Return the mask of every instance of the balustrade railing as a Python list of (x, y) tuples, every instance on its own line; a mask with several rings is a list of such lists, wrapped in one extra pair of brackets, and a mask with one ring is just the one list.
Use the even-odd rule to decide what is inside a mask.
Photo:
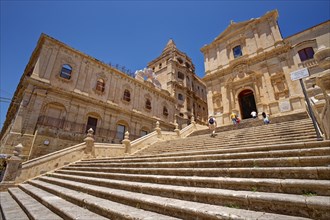
[[(71, 133), (85, 135), (87, 132), (87, 125), (70, 121), (68, 121), (64, 119), (60, 119), (47, 116), (39, 116), (38, 121), (38, 126), (42, 126), (60, 130), (64, 132), (69, 132)], [(124, 132), (118, 132), (118, 131), (105, 128), (96, 127), (94, 134), (95, 136), (96, 141), (105, 142), (111, 142), (115, 143), (119, 142), (124, 139)], [(129, 138), (130, 140), (134, 140), (141, 137), (142, 136), (131, 134), (130, 133)]]

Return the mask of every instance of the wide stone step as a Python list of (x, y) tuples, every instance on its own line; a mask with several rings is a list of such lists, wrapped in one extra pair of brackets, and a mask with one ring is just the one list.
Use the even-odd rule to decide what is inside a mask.
[(20, 189), (18, 188), (9, 188), (8, 191), (20, 206), (23, 207), (24, 211), (26, 212), (30, 219), (50, 219), (54, 220), (63, 219), (63, 218), (59, 216), (32, 197)]
[[(288, 167), (292, 166), (294, 167), (301, 166), (299, 167), (314, 166), (328, 166), (330, 163), (330, 156), (305, 156), (301, 157), (289, 157), (267, 158), (267, 157), (248, 159), (233, 159), (211, 160), (180, 161), (164, 162), (146, 162), (114, 163), (106, 163), (106, 162), (94, 164), (95, 163), (88, 163), (88, 166), (93, 167), (124, 167), (147, 168), (145, 167), (154, 168), (173, 168), (178, 167), (185, 168), (197, 168), (232, 167)], [(77, 163), (69, 166), (86, 166), (86, 164)]]
[(10, 192), (0, 192), (0, 208), (1, 210), (0, 215), (0, 219), (2, 219), (1, 216), (2, 213), (3, 220), (29, 220), (29, 218), (27, 215), (15, 200), (9, 193)]
[[(294, 134), (304, 134), (306, 133), (311, 134), (315, 134), (315, 131), (313, 126), (311, 122), (307, 125), (300, 125), (297, 123), (293, 124), (287, 124), (279, 125), (281, 124), (274, 125), (270, 125), (266, 127), (252, 127), (239, 130), (236, 130), (221, 132), (217, 134), (222, 138), (226, 138), (229, 137), (229, 139), (235, 137), (244, 137), (248, 138), (259, 137), (270, 137), (287, 135)], [(208, 129), (206, 133), (207, 134), (187, 138), (185, 139), (186, 141), (195, 140), (200, 140), (200, 137), (206, 137), (210, 132)], [(176, 143), (181, 141), (180, 139), (178, 140), (171, 141), (172, 143)]]
[[(48, 184), (37, 180), (34, 180), (29, 182), (34, 185), (26, 184), (22, 184), (20, 187), (38, 196), (47, 195), (50, 197), (53, 197), (53, 200), (58, 200), (62, 202), (62, 212), (67, 213), (68, 216), (64, 219), (134, 219), (176, 219), (168, 216), (161, 215), (136, 208), (93, 196), (85, 193), (72, 190), (55, 185)], [(61, 204), (58, 202), (59, 206)]]
[[(165, 161), (169, 162), (174, 161), (182, 161), (205, 160), (211, 160), (230, 159), (265, 158), (291, 157), (295, 157), (296, 156), (300, 157), (305, 156), (315, 156), (330, 155), (330, 147), (322, 147), (324, 148), (304, 149), (283, 150), (271, 151), (258, 151), (238, 153), (234, 152), (221, 154), (211, 154), (188, 156), (158, 157), (146, 158), (116, 159), (118, 160), (112, 159), (100, 159), (102, 160), (95, 159), (92, 164), (105, 163), (112, 163), (135, 162), (161, 162)], [(75, 164), (88, 164), (90, 161), (82, 161)]]
[(165, 146), (150, 146), (150, 148), (134, 153), (133, 155), (139, 156), (140, 155), (146, 155), (159, 154), (173, 152), (184, 152), (192, 150), (209, 150), (221, 148), (225, 147), (229, 148), (246, 146), (245, 147), (259, 146), (279, 144), (290, 144), (316, 141), (316, 134), (315, 137), (311, 138), (302, 138), (295, 140), (289, 138), (285, 140), (284, 139), (275, 141), (263, 141), (261, 140), (257, 142), (242, 142), (235, 140), (236, 141), (223, 142), (221, 141), (212, 143), (207, 141), (206, 141), (202, 143), (196, 143), (193, 145), (179, 145), (167, 147)]
[[(216, 130), (219, 132), (224, 132), (234, 130), (238, 130), (245, 129), (249, 127), (260, 128), (260, 127), (271, 126), (275, 126), (279, 127), (285, 125), (291, 126), (293, 124), (311, 124), (312, 120), (308, 117), (307, 113), (304, 113), (300, 115), (296, 114), (291, 116), (282, 116), (274, 118), (271, 118), (271, 124), (265, 125), (264, 125), (262, 120), (261, 119), (253, 120), (242, 120), (240, 124), (236, 125), (237, 126), (231, 125), (219, 126)], [(204, 134), (209, 133), (207, 129), (203, 130), (200, 130), (193, 133), (189, 136), (195, 136)]]
[[(245, 210), (233, 203), (227, 200), (229, 207), (237, 207), (230, 209), (224, 206), (208, 204), (209, 200), (204, 203), (193, 201), (182, 200), (183, 198), (178, 199), (161, 196), (139, 193), (99, 186), (92, 185), (84, 183), (74, 182), (47, 177), (43, 177), (44, 182), (47, 178), (48, 184), (37, 180), (31, 181), (35, 185), (48, 188), (49, 190), (61, 192), (65, 192), (69, 188), (72, 190), (77, 190), (86, 192), (91, 195), (96, 196), (114, 201), (119, 201), (127, 205), (151, 211), (186, 219), (221, 219), (222, 216), (228, 219), (242, 219), (246, 218), (255, 219), (280, 219), (286, 219), (295, 218), (295, 217), (285, 216), (276, 214), (274, 211), (280, 211), (272, 208), (277, 207), (275, 203), (269, 208), (263, 209), (264, 215), (257, 211)], [(302, 203), (303, 209), (300, 209), (299, 214), (316, 216), (324, 219), (319, 212), (319, 208), (324, 206), (320, 200), (315, 201), (308, 199), (306, 200), (301, 198), (301, 202), (298, 198), (289, 202), (297, 204)], [(204, 191), (205, 196), (212, 196), (211, 192)], [(261, 206), (265, 206), (263, 201), (259, 199)], [(222, 201), (217, 197), (213, 201)], [(271, 195), (267, 195), (270, 199), (274, 199)], [(54, 184), (60, 186), (60, 188), (53, 185)], [(266, 213), (271, 210), (273, 213)], [(241, 204), (245, 204), (249, 206), (246, 202)], [(310, 208), (306, 207), (308, 203)], [(289, 215), (293, 215), (292, 211)], [(251, 199), (254, 196), (250, 195)], [(254, 197), (259, 198), (257, 195)]]
[(72, 170), (83, 171), (98, 172), (117, 173), (130, 174), (153, 175), (159, 175), (182, 176), (189, 176), (212, 177), (228, 177), (251, 178), (264, 178), (297, 179), (309, 179), (326, 180), (330, 180), (330, 167), (260, 167), (238, 168), (193, 168), (195, 169), (187, 168), (138, 168), (140, 169), (132, 168), (123, 168), (117, 167), (113, 168), (105, 167), (92, 167), (88, 166), (84, 167), (71, 167), (66, 167), (61, 170)]
[(298, 194), (313, 194), (321, 196), (330, 196), (330, 181), (326, 180), (291, 179), (249, 178), (239, 178), (217, 177), (200, 177), (192, 176), (194, 177), (176, 176), (152, 175), (143, 175), (123, 174), (107, 173), (93, 172), (60, 170), (55, 173), (49, 175), (53, 177), (82, 182), (88, 181), (98, 185), (98, 179), (117, 180), (121, 180), (135, 182), (151, 183), (184, 186), (212, 188), (238, 190), (279, 193)]
[[(180, 151), (192, 149), (216, 149), (220, 147), (224, 147), (251, 146), (261, 146), (267, 144), (267, 145), (276, 144), (297, 143), (313, 141), (316, 141), (316, 134), (311, 137), (306, 136), (302, 137), (293, 136), (295, 137), (285, 137), (275, 140), (259, 139), (255, 141), (249, 140), (243, 141), (245, 140), (239, 140), (235, 139), (227, 141), (219, 140), (210, 141), (206, 139), (203, 143), (199, 143), (187, 140), (187, 143), (184, 145), (174, 145), (170, 142), (166, 144), (151, 146), (149, 148), (139, 152), (138, 154), (147, 154), (145, 153), (153, 154), (159, 152), (167, 152)], [(211, 139), (211, 136), (206, 138)]]
[[(19, 188), (37, 200), (55, 213), (62, 217), (64, 219), (94, 219), (103, 220), (108, 219), (88, 210), (79, 205), (74, 204), (63, 199), (55, 195), (40, 189), (29, 184), (21, 184), (20, 183)], [(40, 218), (43, 219), (45, 218)]]
[(226, 147), (220, 147), (214, 150), (208, 150), (198, 151), (191, 149), (185, 152), (173, 152), (160, 154), (146, 155), (134, 155), (122, 157), (99, 158), (95, 159), (87, 159), (81, 161), (101, 161), (105, 160), (106, 161), (111, 160), (115, 161), (120, 160), (129, 160), (134, 159), (138, 160), (143, 159), (163, 157), (179, 157), (183, 156), (183, 157), (187, 156), (215, 154), (231, 153), (244, 152), (267, 151), (287, 150), (294, 149), (300, 149), (324, 147), (330, 147), (330, 141), (313, 141), (311, 142), (304, 142), (284, 144), (267, 145), (259, 146), (248, 146)]
[(156, 143), (155, 145), (163, 145), (167, 143), (173, 146), (180, 145), (193, 144), (203, 142), (203, 140), (208, 140), (208, 142), (217, 142), (219, 138), (222, 142), (234, 141), (237, 139), (241, 140), (256, 141), (260, 139), (272, 141), (270, 140), (278, 140), (287, 137), (295, 139), (301, 138), (307, 135), (313, 138), (316, 136), (314, 128), (295, 130), (292, 131), (285, 128), (277, 131), (270, 130), (266, 130), (256, 131), (251, 132), (251, 129), (245, 131), (233, 133), (228, 132), (226, 133), (217, 133), (217, 136), (211, 140), (209, 137), (210, 132), (206, 135), (201, 135), (197, 137), (193, 137), (189, 138)]

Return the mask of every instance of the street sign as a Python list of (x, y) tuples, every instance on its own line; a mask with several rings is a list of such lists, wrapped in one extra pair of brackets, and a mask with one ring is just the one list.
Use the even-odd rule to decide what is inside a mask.
[(290, 73), (291, 77), (292, 82), (293, 81), (304, 78), (309, 76), (309, 72), (307, 68), (302, 68), (304, 69), (300, 69), (296, 71)]

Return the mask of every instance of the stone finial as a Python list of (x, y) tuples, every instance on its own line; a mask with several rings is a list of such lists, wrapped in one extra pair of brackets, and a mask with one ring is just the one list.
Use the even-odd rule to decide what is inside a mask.
[(124, 139), (129, 139), (129, 132), (127, 130), (125, 133)]
[(23, 146), (21, 143), (19, 144), (14, 147), (14, 151), (13, 152), (14, 156), (20, 157), (18, 156), (21, 154), (23, 147)]
[(123, 144), (125, 148), (125, 152), (126, 154), (130, 154), (131, 152), (131, 143), (129, 139), (129, 133), (127, 130), (125, 133), (124, 140), (122, 140), (122, 144)]
[(85, 139), (84, 140), (86, 143), (85, 153), (87, 154), (91, 154), (94, 158), (95, 156), (95, 148), (94, 141), (95, 143), (94, 134), (93, 136), (94, 131), (91, 127), (87, 132), (88, 132)]
[(155, 131), (156, 131), (159, 138), (161, 137), (161, 129), (159, 125), (160, 125), (159, 120), (158, 122), (157, 120), (156, 125)]
[(93, 137), (94, 131), (91, 127), (87, 132), (88, 132), (87, 135), (87, 137)]
[(180, 130), (178, 128), (178, 124), (175, 118), (174, 123), (175, 128), (174, 131), (177, 135), (179, 138), (180, 136)]
[(191, 120), (192, 123), (195, 122), (195, 118), (194, 115), (192, 115)]
[(15, 146), (13, 153), (13, 156), (12, 156), (7, 159), (6, 160), (7, 165), (5, 171), (2, 182), (1, 183), (11, 184), (15, 182), (16, 177), (20, 175), (22, 166), (22, 160), (19, 156), (21, 153), (23, 147), (22, 144), (17, 144), (19, 145)]
[(178, 124), (175, 118), (174, 122), (175, 130), (178, 129)]

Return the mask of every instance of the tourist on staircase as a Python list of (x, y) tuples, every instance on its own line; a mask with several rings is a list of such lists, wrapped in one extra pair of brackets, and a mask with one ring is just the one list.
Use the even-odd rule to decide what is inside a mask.
[(215, 137), (216, 133), (215, 135), (215, 130), (217, 126), (217, 124), (215, 119), (212, 115), (208, 117), (210, 118), (209, 119), (208, 124), (209, 128), (212, 133), (211, 132), (211, 137)]
[(264, 124), (269, 124), (270, 123), (269, 116), (264, 112), (262, 112), (262, 116), (263, 118)]

